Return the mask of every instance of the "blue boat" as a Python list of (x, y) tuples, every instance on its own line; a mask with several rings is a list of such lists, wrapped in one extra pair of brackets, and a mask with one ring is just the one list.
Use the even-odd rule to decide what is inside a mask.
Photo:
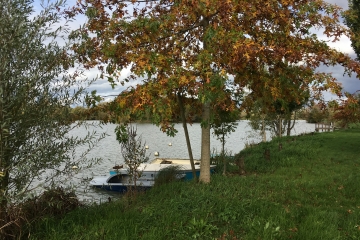
[[(123, 192), (127, 191), (130, 188), (134, 188), (138, 189), (145, 190), (154, 186), (155, 179), (160, 170), (164, 169), (170, 166), (179, 166), (180, 171), (177, 177), (178, 179), (182, 179), (189, 180), (193, 179), (192, 171), (190, 161), (185, 159), (163, 159), (156, 159), (151, 162), (152, 163), (142, 164), (139, 167), (139, 171), (142, 175), (134, 181), (134, 178), (130, 176), (127, 168), (122, 166), (116, 166), (110, 170), (108, 175), (95, 177), (90, 181), (90, 185), (107, 190)], [(199, 161), (196, 161), (195, 164), (196, 175), (199, 176), (200, 172), (200, 166)], [(211, 165), (211, 172), (214, 172), (215, 165)]]

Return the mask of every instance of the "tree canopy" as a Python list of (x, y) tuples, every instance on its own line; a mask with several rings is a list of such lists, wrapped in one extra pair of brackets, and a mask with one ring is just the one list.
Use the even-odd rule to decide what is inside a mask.
[[(187, 95), (199, 99), (201, 103), (202, 121), (201, 172), (200, 181), (209, 183), (210, 136), (211, 112), (216, 104), (221, 106), (224, 110), (230, 111), (236, 107), (234, 101), (226, 101), (223, 87), (228, 81), (234, 86), (233, 93), (252, 92), (242, 102), (241, 106), (250, 110), (254, 100), (263, 96), (266, 91), (269, 104), (281, 96), (283, 101), (292, 101), (300, 103), (303, 99), (301, 92), (312, 88), (314, 93), (329, 89), (339, 94), (341, 89), (335, 78), (328, 74), (316, 71), (320, 64), (331, 66), (340, 62), (348, 72), (360, 72), (359, 64), (347, 55), (330, 48), (325, 41), (319, 39), (311, 30), (321, 28), (329, 39), (337, 41), (343, 34), (347, 34), (347, 29), (340, 24), (339, 19), (341, 12), (340, 8), (320, 0), (255, 0), (249, 1), (195, 0), (131, 1), (105, 0), (80, 0), (69, 14), (85, 14), (89, 21), (80, 29), (72, 33), (72, 38), (80, 40), (73, 47), (82, 63), (89, 68), (97, 66), (105, 77), (113, 84), (121, 76), (120, 71), (128, 67), (131, 71), (130, 76), (125, 76), (123, 84), (140, 78), (143, 82), (132, 89), (131, 98), (137, 100), (130, 105), (122, 105), (130, 111), (142, 110), (146, 106), (155, 111), (172, 111), (172, 102), (166, 97), (178, 91), (184, 91)], [(289, 86), (293, 85), (298, 86), (297, 91), (289, 91), (282, 85), (283, 79), (289, 79)]]
[(358, 91), (353, 94), (345, 93), (346, 99), (342, 99), (342, 101), (334, 106), (333, 105), (335, 112), (333, 118), (338, 122), (339, 126), (342, 127), (346, 128), (352, 123), (359, 123), (360, 121), (360, 96), (358, 92)]

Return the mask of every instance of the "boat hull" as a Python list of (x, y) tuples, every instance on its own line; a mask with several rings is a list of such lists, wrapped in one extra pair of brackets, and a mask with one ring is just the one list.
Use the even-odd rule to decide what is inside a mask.
[[(145, 164), (141, 164), (139, 167), (139, 172), (142, 172), (142, 175), (137, 179), (136, 184), (136, 190), (145, 190), (150, 188), (154, 185), (157, 174), (162, 170), (168, 167), (173, 166), (179, 166), (181, 173), (178, 177), (178, 179), (190, 180), (194, 178), (193, 177), (192, 168), (189, 159), (154, 159), (151, 163)], [(125, 192), (129, 190), (129, 188), (134, 188), (134, 181), (132, 181), (128, 173), (128, 169), (121, 167), (116, 168), (109, 171), (109, 175), (105, 176), (95, 177), (89, 184), (95, 187), (106, 190), (112, 191)], [(200, 165), (199, 161), (196, 161), (195, 167), (196, 175), (198, 178), (200, 174)], [(211, 173), (215, 172), (214, 171), (215, 165), (211, 165), (210, 168)]]
[(135, 188), (134, 186), (118, 185), (109, 184), (105, 185), (106, 184), (102, 185), (94, 185), (92, 186), (103, 190), (111, 191), (122, 192), (126, 192), (130, 189), (133, 189), (137, 191), (145, 191), (151, 188), (151, 186), (146, 186), (148, 187), (142, 186), (138, 186)]
[(131, 188), (139, 191), (141, 190), (145, 190), (153, 186), (154, 185), (154, 181), (155, 180), (146, 178), (136, 180), (136, 188), (134, 182), (129, 181), (129, 179), (128, 175), (116, 174), (118, 175), (112, 175), (96, 177), (92, 180), (91, 179), (90, 184), (94, 187), (110, 191), (126, 192), (127, 191)]

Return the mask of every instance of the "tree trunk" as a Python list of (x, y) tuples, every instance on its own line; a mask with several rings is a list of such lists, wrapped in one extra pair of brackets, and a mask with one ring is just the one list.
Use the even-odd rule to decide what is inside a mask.
[(201, 147), (201, 157), (200, 174), (199, 181), (205, 183), (210, 183), (210, 121), (210, 104), (211, 103), (207, 102), (203, 105), (202, 121), (203, 127), (202, 125), (201, 131), (202, 135), (200, 136), (202, 137), (201, 142), (202, 142)]
[(221, 139), (222, 147), (222, 153), (224, 156), (225, 152), (225, 134), (223, 133), (221, 138), (222, 140)]
[(181, 94), (179, 93), (178, 92), (177, 97), (180, 109), (180, 113), (184, 130), (186, 141), (189, 157), (192, 171), (193, 177), (196, 181), (197, 178), (196, 173), (193, 156), (192, 153), (191, 145), (188, 132), (186, 120), (185, 115), (185, 111), (183, 103)]
[(291, 132), (291, 131), (294, 127), (296, 119), (296, 110), (294, 113), (294, 118), (291, 125), (291, 121), (291, 114), (290, 114), (288, 126), (287, 132), (287, 136), (290, 136)]
[(266, 142), (266, 136), (265, 125), (265, 121), (263, 117), (262, 119), (262, 141), (265, 142)]
[[(207, 98), (203, 104), (202, 118), (201, 139), (201, 155), (200, 174), (199, 181), (203, 183), (210, 183), (210, 100)], [(207, 41), (205, 38), (205, 34), (207, 31), (209, 24), (209, 19), (203, 15), (204, 19), (202, 21), (203, 34), (202, 38), (204, 51), (208, 49)], [(203, 76), (203, 90), (206, 90), (207, 81), (207, 77)], [(211, 69), (210, 63), (209, 68)]]
[(292, 118), (288, 119), (287, 124), (287, 136), (290, 136), (291, 130), (291, 119)]
[(282, 120), (280, 116), (279, 121), (279, 130), (278, 135), (281, 139), (282, 135)]
[(225, 152), (225, 148), (224, 150), (225, 146), (225, 134), (223, 134), (222, 137), (222, 152), (223, 168), (223, 175), (226, 175), (226, 163)]

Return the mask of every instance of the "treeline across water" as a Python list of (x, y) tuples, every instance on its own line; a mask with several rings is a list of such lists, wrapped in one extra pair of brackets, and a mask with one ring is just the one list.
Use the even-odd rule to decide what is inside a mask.
[[(75, 106), (77, 107), (68, 108), (65, 110), (69, 113), (69, 117), (72, 121), (85, 120), (98, 120), (108, 122), (116, 122), (115, 119), (120, 121), (127, 120), (137, 121), (144, 122), (151, 122), (153, 117), (150, 111), (146, 111), (140, 115), (132, 115), (127, 117), (123, 117), (119, 118), (116, 114), (116, 103), (112, 102), (103, 102), (93, 107)], [(333, 116), (335, 112), (329, 107), (322, 108), (317, 105), (310, 107), (305, 107), (297, 111), (292, 115), (298, 120), (305, 120), (309, 123), (319, 123), (324, 122), (329, 123), (334, 122)], [(251, 119), (252, 113), (240, 112), (237, 120)], [(201, 122), (201, 114), (194, 114), (189, 118), (193, 122)], [(181, 122), (181, 119), (179, 115), (174, 115), (173, 122)], [(186, 106), (186, 109), (192, 106)]]

